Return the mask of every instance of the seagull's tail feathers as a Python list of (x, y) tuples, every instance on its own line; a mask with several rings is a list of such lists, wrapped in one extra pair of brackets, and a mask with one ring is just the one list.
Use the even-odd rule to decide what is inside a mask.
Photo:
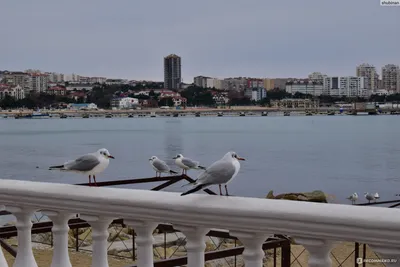
[(53, 166), (49, 167), (49, 170), (57, 170), (58, 168), (58, 170), (62, 169), (60, 170), (64, 169), (65, 166), (63, 165), (56, 165), (58, 166)]
[(196, 187), (185, 192), (180, 195), (182, 196), (187, 195), (201, 190), (201, 189), (205, 188), (211, 184), (201, 184), (197, 186)]
[(202, 170), (206, 170), (206, 167), (202, 166), (198, 166), (198, 168)]
[(168, 171), (171, 173), (169, 174), (177, 174), (179, 173), (172, 170)]

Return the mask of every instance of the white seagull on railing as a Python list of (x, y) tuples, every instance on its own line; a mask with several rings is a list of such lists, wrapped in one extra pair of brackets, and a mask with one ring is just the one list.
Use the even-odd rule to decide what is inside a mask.
[(234, 152), (229, 152), (225, 154), (223, 158), (215, 162), (211, 165), (202, 173), (199, 176), (193, 183), (188, 183), (197, 186), (181, 194), (181, 196), (196, 192), (202, 189), (204, 189), (212, 185), (219, 185), (220, 196), (222, 194), (221, 185), (224, 184), (225, 188), (226, 196), (228, 196), (227, 184), (237, 175), (240, 169), (240, 165), (239, 160), (246, 160), (240, 157)]
[(184, 157), (182, 154), (179, 154), (172, 159), (175, 159), (175, 164), (181, 168), (182, 170), (182, 174), (186, 174), (187, 172), (187, 170), (194, 169), (198, 170), (199, 169), (205, 170), (206, 168), (202, 166), (199, 165), (200, 163), (189, 158)]
[(346, 198), (352, 201), (352, 204), (355, 204), (358, 199), (358, 195), (356, 192), (354, 193), (348, 197)]
[(367, 200), (368, 200), (368, 204), (369, 203), (374, 200), (375, 200), (375, 199), (374, 195), (371, 194), (367, 192), (365, 192), (364, 195)]
[(83, 174), (88, 175), (89, 181), (89, 187), (91, 184), (91, 176), (93, 176), (94, 184), (96, 185), (96, 175), (104, 171), (108, 167), (110, 158), (115, 159), (110, 154), (108, 150), (103, 148), (97, 151), (97, 152), (84, 155), (74, 160), (69, 161), (61, 165), (53, 166), (49, 167), (49, 170), (57, 170), (69, 172), (74, 172)]
[(150, 163), (150, 164), (156, 172), (156, 177), (161, 177), (161, 173), (177, 174), (178, 173), (170, 169), (170, 167), (163, 161), (156, 156), (153, 156), (149, 159)]

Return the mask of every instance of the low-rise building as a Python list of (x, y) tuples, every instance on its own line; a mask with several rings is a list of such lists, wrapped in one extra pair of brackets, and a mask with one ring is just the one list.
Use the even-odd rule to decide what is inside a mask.
[(15, 86), (11, 86), (4, 84), (0, 84), (0, 99), (4, 99), (7, 95), (14, 98), (14, 99), (19, 100), (25, 98), (25, 90), (19, 85)]
[(315, 96), (319, 96), (323, 94), (323, 82), (319, 81), (320, 80), (304, 79), (297, 79), (293, 80), (290, 80), (286, 82), (286, 92), (293, 94), (297, 93), (308, 94)]
[(98, 108), (96, 104), (94, 103), (84, 103), (78, 104), (72, 103), (74, 104), (69, 104), (68, 108), (74, 110), (97, 110)]
[(65, 87), (56, 86), (48, 88), (46, 92), (47, 92), (47, 94), (59, 96), (65, 96), (67, 93), (67, 89)]
[(87, 83), (83, 84), (79, 83), (73, 83), (75, 84), (70, 84), (66, 87), (67, 91), (81, 91), (83, 90), (90, 91), (94, 88), (93, 87), (92, 85)]
[(291, 109), (289, 108), (297, 109), (295, 108), (303, 109), (307, 109), (318, 108), (319, 106), (319, 102), (318, 100), (304, 99), (284, 99), (280, 100), (275, 100), (271, 101), (271, 103), (272, 107), (279, 108), (284, 108)]
[(131, 109), (137, 107), (139, 104), (139, 100), (136, 98), (128, 97), (124, 97), (122, 98), (113, 98), (110, 103), (111, 108), (116, 109)]
[(228, 93), (226, 92), (218, 92), (214, 91), (212, 92), (214, 103), (218, 106), (223, 106), (229, 103)]

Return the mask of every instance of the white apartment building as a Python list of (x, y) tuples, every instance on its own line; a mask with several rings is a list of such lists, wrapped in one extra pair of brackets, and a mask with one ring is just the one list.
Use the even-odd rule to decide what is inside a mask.
[(323, 83), (324, 78), (328, 77), (328, 75), (324, 74), (323, 74), (320, 72), (314, 72), (308, 75), (308, 79), (322, 83)]
[(194, 77), (194, 84), (199, 87), (206, 88), (207, 86), (207, 79), (211, 79), (210, 77), (202, 76), (198, 76)]
[(390, 64), (388, 64), (383, 67), (382, 68), (382, 79), (383, 89), (394, 92), (400, 93), (400, 69), (398, 65)]
[(139, 105), (139, 101), (137, 98), (125, 97), (123, 98), (116, 98), (111, 100), (111, 106), (112, 108), (121, 109), (130, 109), (135, 107)]
[(25, 98), (25, 92), (23, 87), (19, 85), (12, 87), (10, 86), (0, 85), (0, 99), (2, 99), (8, 95), (18, 100)]
[(64, 80), (67, 82), (79, 82), (79, 78), (80, 76), (76, 74), (72, 73), (73, 74), (64, 75)]
[(334, 97), (369, 97), (372, 91), (372, 90), (365, 88), (365, 77), (346, 76), (348, 77), (328, 77), (324, 78), (323, 86), (323, 90), (324, 94), (333, 96)]
[(248, 83), (247, 82), (248, 79), (241, 77), (237, 78), (227, 78), (221, 81), (222, 88), (220, 89), (225, 90), (231, 90), (242, 91), (246, 88)]
[(265, 88), (259, 87), (261, 88), (253, 88), (252, 91), (251, 100), (258, 101), (259, 101), (267, 97), (267, 90)]
[(359, 77), (364, 77), (364, 85), (365, 89), (373, 90), (378, 89), (378, 83), (379, 75), (378, 75), (374, 66), (369, 64), (364, 63), (356, 67), (356, 76)]
[(194, 84), (199, 87), (206, 88), (214, 88), (220, 90), (222, 89), (222, 80), (215, 78), (203, 76), (197, 76), (195, 77), (194, 78)]
[(48, 75), (44, 74), (36, 73), (34, 73), (30, 75), (30, 84), (31, 82), (30, 90), (37, 93), (46, 92), (48, 87)]
[(286, 92), (293, 94), (297, 93), (308, 94), (315, 96), (319, 96), (323, 94), (323, 82), (319, 81), (315, 81), (310, 79), (298, 79), (294, 80), (290, 80), (286, 82)]
[(44, 74), (48, 75), (48, 81), (54, 83), (59, 83), (64, 82), (64, 74), (60, 73), (51, 72), (47, 72)]

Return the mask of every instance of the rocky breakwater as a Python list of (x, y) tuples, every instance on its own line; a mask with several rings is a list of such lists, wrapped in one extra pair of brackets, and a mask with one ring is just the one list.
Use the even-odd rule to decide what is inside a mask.
[(311, 192), (295, 193), (284, 193), (274, 196), (274, 192), (272, 190), (267, 194), (266, 199), (280, 199), (285, 200), (304, 201), (311, 202), (326, 203), (330, 203), (334, 202), (334, 196), (326, 194), (323, 191), (317, 190)]

